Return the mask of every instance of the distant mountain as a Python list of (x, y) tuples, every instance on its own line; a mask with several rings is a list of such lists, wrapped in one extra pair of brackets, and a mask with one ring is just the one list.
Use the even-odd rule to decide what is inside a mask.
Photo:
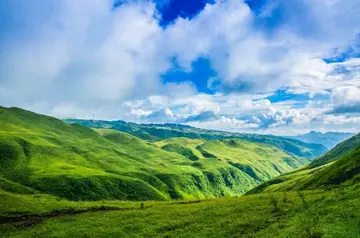
[(337, 186), (347, 186), (358, 185), (360, 178), (360, 133), (341, 143), (324, 155), (318, 158), (304, 168), (280, 176), (270, 180), (253, 189), (248, 193), (255, 193), (291, 190), (328, 189)]
[(307, 143), (289, 138), (270, 135), (246, 134), (203, 129), (193, 127), (179, 124), (139, 124), (122, 121), (83, 120), (73, 119), (66, 119), (63, 121), (70, 123), (77, 123), (84, 126), (92, 128), (108, 128), (128, 133), (151, 142), (176, 137), (184, 137), (192, 139), (218, 140), (235, 138), (253, 142), (263, 143), (274, 146), (296, 156), (305, 157), (311, 159), (315, 158), (328, 151), (326, 147), (322, 145), (314, 143)]
[[(290, 154), (274, 146), (236, 139), (207, 140), (203, 139), (173, 138), (151, 142), (120, 131), (109, 129), (92, 129), (76, 124), (69, 124), (55, 118), (16, 108), (0, 108), (0, 192), (25, 193), (45, 193), (72, 200), (101, 200), (105, 199), (140, 200), (196, 199), (240, 195), (266, 180), (300, 167), (309, 162), (307, 159)], [(174, 132), (179, 133), (183, 130), (193, 130), (191, 128), (174, 125), (163, 125), (167, 130), (159, 130), (163, 126), (149, 125), (144, 133), (152, 138), (165, 132), (174, 133), (169, 127), (180, 128)], [(117, 126), (127, 128), (140, 127), (136, 124), (117, 122)], [(111, 122), (102, 122), (104, 127), (111, 126)], [(91, 125), (92, 121), (86, 121)], [(153, 130), (153, 134), (147, 133)]]
[(312, 131), (306, 134), (290, 137), (288, 138), (291, 138), (302, 141), (308, 143), (315, 143), (324, 145), (326, 147), (330, 150), (331, 149), (339, 143), (355, 135), (355, 133), (351, 133), (333, 132), (328, 132), (324, 133)]

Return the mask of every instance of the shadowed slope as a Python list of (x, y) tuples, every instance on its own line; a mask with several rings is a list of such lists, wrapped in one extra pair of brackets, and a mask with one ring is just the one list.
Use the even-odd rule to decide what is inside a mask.
[(360, 146), (360, 134), (357, 134), (334, 147), (334, 148), (325, 154), (321, 156), (312, 162), (308, 167), (312, 168), (323, 165), (341, 158), (346, 154), (349, 153), (357, 147)]
[(327, 148), (320, 144), (315, 144), (307, 143), (293, 139), (270, 135), (246, 134), (235, 133), (195, 128), (190, 126), (178, 124), (139, 124), (121, 121), (82, 120), (74, 119), (66, 119), (65, 122), (76, 123), (92, 128), (105, 128), (112, 129), (128, 133), (152, 142), (176, 137), (184, 137), (192, 139), (218, 140), (225, 139), (240, 139), (252, 142), (262, 143), (274, 146), (290, 154), (311, 159), (321, 155), (327, 151)]
[(304, 168), (296, 171), (285, 174), (270, 180), (253, 189), (248, 193), (256, 193), (270, 191), (292, 190), (325, 189), (332, 188), (340, 185), (343, 186), (347, 186), (358, 185), (360, 180), (360, 133), (340, 144), (323, 156), (315, 160), (310, 164)]
[[(113, 130), (105, 129), (94, 130), (75, 124), (65, 123), (57, 119), (16, 108), (0, 108), (0, 175), (5, 179), (7, 184), (13, 182), (31, 189), (74, 200), (89, 200), (110, 199), (133, 200), (153, 200), (207, 198), (242, 194), (265, 180), (298, 167), (308, 161), (285, 153), (275, 147), (238, 140), (207, 141), (203, 140), (189, 140), (196, 148), (174, 141), (173, 145), (167, 141), (159, 142), (155, 145), (128, 134)], [(7, 186), (1, 189), (8, 191), (11, 186)]]

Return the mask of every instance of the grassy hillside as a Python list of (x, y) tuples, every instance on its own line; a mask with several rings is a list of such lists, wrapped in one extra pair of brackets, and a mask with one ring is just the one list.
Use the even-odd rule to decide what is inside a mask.
[[(238, 139), (205, 140), (180, 137), (170, 138), (152, 143), (119, 131), (108, 129), (91, 129), (75, 124), (66, 124), (56, 119), (15, 108), (0, 108), (0, 237), (337, 237), (357, 237), (360, 232), (360, 217), (358, 211), (360, 207), (360, 148), (357, 137), (350, 139), (314, 162), (310, 165), (271, 180), (251, 191), (264, 193), (227, 198), (205, 199), (215, 197), (242, 194), (261, 182), (306, 163), (306, 159), (290, 155), (276, 147), (267, 144)], [(139, 202), (123, 200), (165, 200)], [(291, 191), (291, 190), (313, 189), (308, 191)], [(169, 200), (171, 197), (185, 201)]]
[(325, 154), (321, 156), (315, 160), (308, 166), (312, 168), (323, 165), (333, 161), (335, 161), (341, 158), (348, 153), (349, 153), (360, 145), (360, 134), (357, 134), (334, 147), (334, 148)]
[(86, 202), (73, 202), (65, 200), (60, 200), (47, 195), (22, 195), (0, 192), (0, 199), (5, 202), (0, 204), (1, 215), (0, 224), (0, 233), (2, 237), (272, 237), (331, 237), (335, 238), (348, 237), (357, 237), (360, 232), (360, 216), (359, 212), (360, 204), (359, 189), (351, 188), (343, 190), (319, 191), (310, 191), (299, 193), (293, 192), (264, 194), (206, 200), (159, 202), (145, 202), (142, 210), (140, 203), (112, 201)]
[(82, 120), (72, 119), (67, 119), (66, 122), (73, 123), (77, 123), (92, 128), (105, 128), (112, 129), (128, 133), (152, 142), (176, 137), (184, 137), (192, 139), (218, 140), (227, 139), (235, 139), (235, 138), (249, 141), (263, 143), (274, 146), (290, 154), (301, 157), (314, 158), (319, 156), (327, 151), (327, 148), (319, 144), (311, 144), (288, 138), (286, 138), (270, 135), (244, 134), (202, 129), (180, 124), (139, 124), (121, 121)]
[[(77, 124), (68, 124), (54, 118), (37, 114), (17, 108), (0, 108), (0, 175), (3, 179), (1, 190), (13, 192), (12, 183), (16, 183), (19, 188), (34, 190), (73, 200), (96, 200), (105, 199), (140, 200), (194, 199), (227, 196), (242, 194), (265, 180), (298, 167), (307, 162), (303, 159), (289, 155), (275, 147), (238, 140), (208, 141), (188, 140), (196, 144), (195, 148), (183, 143), (178, 139), (174, 148), (169, 141), (161, 141), (154, 144), (115, 130), (103, 129), (93, 130)], [(189, 158), (188, 151), (193, 152), (194, 156)]]
[(253, 143), (251, 142), (237, 139), (209, 140), (199, 140), (184, 138), (173, 138), (154, 143), (159, 147), (165, 150), (181, 154), (193, 161), (196, 166), (210, 171), (220, 167), (240, 170), (248, 175), (252, 178), (258, 181), (263, 181), (301, 166), (309, 162), (306, 159), (292, 156), (289, 155), (275, 147), (264, 144)]
[(340, 187), (346, 186), (359, 185), (360, 177), (360, 133), (340, 144), (323, 156), (315, 160), (307, 166), (301, 169), (283, 175), (268, 181), (250, 191), (249, 193), (255, 193), (267, 191), (296, 190), (321, 189), (327, 189), (342, 186)]

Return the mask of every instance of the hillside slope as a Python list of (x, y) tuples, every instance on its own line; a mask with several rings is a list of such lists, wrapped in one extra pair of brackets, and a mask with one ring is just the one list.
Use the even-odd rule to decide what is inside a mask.
[(235, 133), (202, 129), (180, 124), (139, 124), (121, 121), (82, 120), (74, 119), (66, 119), (65, 122), (72, 123), (77, 123), (90, 128), (105, 128), (112, 129), (128, 133), (138, 137), (152, 142), (175, 137), (184, 137), (192, 139), (218, 140), (225, 139), (235, 139), (235, 138), (252, 142), (256, 142), (263, 143), (274, 146), (290, 154), (311, 159), (315, 158), (329, 150), (321, 144), (311, 144), (289, 138), (270, 135), (246, 134)]
[[(13, 183), (20, 188), (43, 192), (73, 200), (91, 200), (110, 199), (133, 200), (159, 200), (176, 199), (207, 198), (242, 194), (265, 180), (298, 167), (307, 162), (307, 160), (287, 154), (276, 147), (237, 140), (231, 141), (189, 141), (193, 143), (198, 143), (195, 148), (190, 148), (199, 159), (189, 158), (186, 153), (177, 151), (178, 146), (188, 148), (178, 141), (175, 149), (167, 149), (122, 132), (106, 129), (93, 130), (77, 124), (68, 124), (54, 118), (34, 113), (17, 108), (0, 108), (0, 175), (4, 180), (1, 190), (9, 191)], [(169, 144), (169, 140), (157, 143)]]
[(316, 159), (309, 164), (308, 167), (313, 168), (319, 166), (324, 165), (330, 162), (335, 161), (341, 158), (348, 153), (349, 153), (360, 145), (360, 134), (358, 134), (350, 138), (339, 144), (331, 150), (325, 154)]
[(360, 176), (360, 134), (357, 135), (341, 143), (323, 156), (317, 159), (302, 169), (282, 175), (276, 178), (270, 180), (253, 189), (248, 193), (256, 193), (270, 191), (293, 190), (324, 189), (326, 189), (338, 186), (359, 186)]
[(308, 133), (307, 134), (289, 137), (290, 138), (308, 143), (314, 143), (321, 144), (325, 146), (330, 150), (338, 144), (351, 137), (355, 135), (354, 133), (350, 133), (330, 132), (323, 133), (319, 132), (312, 131)]
[(308, 163), (308, 159), (290, 156), (279, 149), (265, 144), (255, 143), (247, 141), (236, 139), (210, 140), (204, 140), (183, 138), (179, 138), (172, 138), (155, 143), (159, 147), (170, 152), (179, 153), (193, 161), (195, 166), (208, 170), (212, 170), (220, 166), (225, 168), (234, 169), (232, 168), (238, 169), (246, 173), (258, 181), (264, 181), (275, 176), (302, 166), (303, 165)]

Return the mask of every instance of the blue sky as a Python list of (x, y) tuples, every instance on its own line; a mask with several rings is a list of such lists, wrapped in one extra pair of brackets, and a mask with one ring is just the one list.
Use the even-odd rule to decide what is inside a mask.
[(305, 133), (312, 130), (321, 131), (360, 131), (360, 33), (360, 2), (356, 0), (181, 0), (96, 0), (92, 1), (52, 0), (0, 0), (0, 104), (4, 106), (16, 106), (61, 118), (68, 117), (106, 119), (120, 119), (142, 123), (182, 123), (205, 128), (242, 132), (288, 135)]

